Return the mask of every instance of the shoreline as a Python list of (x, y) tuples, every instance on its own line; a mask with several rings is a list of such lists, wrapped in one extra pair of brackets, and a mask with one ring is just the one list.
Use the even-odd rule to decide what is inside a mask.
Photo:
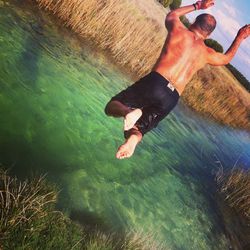
[[(92, 44), (105, 52), (110, 57), (112, 62), (119, 66), (123, 71), (131, 73), (128, 75), (133, 81), (150, 72), (159, 55), (167, 33), (164, 23), (166, 13), (166, 9), (159, 3), (151, 0), (143, 1), (117, 1), (111, 0), (107, 2), (91, 0), (83, 4), (81, 0), (73, 3), (68, 0), (63, 0), (57, 5), (51, 0), (36, 0), (39, 6), (60, 19), (64, 25), (72, 30), (82, 38), (88, 41), (92, 41)], [(189, 107), (205, 116), (225, 125), (250, 131), (250, 94), (239, 83), (232, 74), (224, 67), (215, 67), (207, 66), (195, 75), (182, 94), (182, 98)]]

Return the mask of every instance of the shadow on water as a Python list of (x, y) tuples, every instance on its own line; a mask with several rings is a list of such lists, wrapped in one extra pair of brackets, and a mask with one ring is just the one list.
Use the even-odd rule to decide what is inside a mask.
[[(17, 41), (13, 40), (13, 50), (16, 51), (16, 58), (7, 58), (7, 64), (9, 68), (7, 69), (10, 76), (9, 81), (14, 83), (11, 85), (14, 87), (18, 86), (16, 83), (20, 84), (23, 87), (28, 90), (35, 90), (38, 77), (39, 73), (39, 68), (38, 66), (39, 58), (42, 52), (43, 46), (46, 42), (46, 38), (44, 35), (44, 28), (45, 22), (39, 10), (36, 14), (36, 18), (30, 16), (29, 20), (26, 19), (17, 12), (15, 10), (12, 5), (7, 2), (9, 1), (4, 1), (3, 4), (4, 8), (1, 8), (0, 12), (1, 16), (1, 20), (5, 25), (1, 28), (5, 29), (1, 32), (8, 32), (10, 35), (10, 37), (15, 36), (16, 40)], [(20, 8), (25, 7), (27, 1), (17, 1), (16, 3)], [(17, 43), (22, 40), (22, 49), (20, 52), (19, 47), (15, 46), (15, 42)]]
[[(103, 216), (99, 216), (93, 212), (81, 210), (72, 210), (70, 216), (69, 216), (71, 220), (79, 224), (83, 227), (87, 241), (92, 241), (94, 236), (94, 235), (98, 235), (102, 234), (106, 236), (105, 238), (107, 237), (114, 247), (115, 248), (108, 248), (111, 249), (125, 249), (125, 247), (128, 243), (129, 239), (134, 234), (135, 236), (137, 232), (132, 231), (124, 230), (124, 228), (118, 227), (120, 228), (115, 228), (104, 219)], [(143, 249), (138, 247), (139, 243), (144, 244), (149, 239), (145, 238), (147, 237), (139, 239), (144, 236), (138, 236), (138, 241), (137, 245), (138, 249)]]
[(99, 216), (95, 213), (85, 210), (81, 209), (83, 210), (72, 210), (70, 214), (70, 218), (74, 221), (80, 224), (86, 229), (89, 231), (96, 230), (98, 227), (98, 231), (105, 233), (109, 233), (113, 232), (112, 228), (114, 228), (101, 216)]
[(43, 29), (44, 23), (42, 17), (38, 15), (37, 21), (30, 21), (28, 27), (25, 28), (29, 29), (30, 34), (27, 37), (24, 45), (24, 49), (20, 56), (20, 57), (17, 62), (17, 67), (19, 68), (20, 72), (20, 81), (23, 85), (26, 88), (35, 90), (36, 86), (37, 78), (39, 73), (38, 62), (42, 47), (41, 45), (45, 42), (45, 38), (43, 34), (44, 28)]
[(16, 175), (22, 179), (33, 176), (38, 176), (50, 172), (51, 174), (55, 174), (61, 171), (66, 170), (69, 168), (64, 162), (50, 154), (42, 144), (34, 150), (34, 145), (26, 141), (24, 137), (20, 136), (16, 136), (13, 138), (10, 136), (6, 135), (1, 137), (0, 150), (0, 155), (3, 156), (0, 163), (1, 164), (9, 169), (11, 174)]

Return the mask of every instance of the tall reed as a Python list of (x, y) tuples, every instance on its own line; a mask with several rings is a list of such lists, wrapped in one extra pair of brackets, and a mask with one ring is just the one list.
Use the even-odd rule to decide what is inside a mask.
[(206, 66), (204, 69), (199, 71), (185, 89), (183, 96), (184, 101), (195, 110), (209, 118), (219, 121), (220, 123), (229, 125), (233, 127), (250, 130), (250, 95), (239, 83), (225, 67), (216, 67)]
[[(139, 78), (151, 70), (157, 59), (161, 51), (167, 32), (164, 23), (166, 11), (161, 4), (154, 0), (36, 0), (39, 5), (52, 13), (61, 19), (65, 25), (69, 27), (82, 37), (89, 39), (97, 46), (108, 51), (114, 61), (131, 72)], [(222, 123), (237, 127), (245, 128), (250, 130), (250, 94), (243, 89), (229, 71), (222, 67), (210, 67), (208, 66), (196, 75), (187, 87), (183, 94), (183, 98), (188, 105), (194, 109)]]
[(246, 170), (237, 168), (232, 170), (227, 173), (224, 173), (222, 168), (219, 172), (218, 172), (216, 177), (217, 183), (219, 187), (219, 191), (224, 195), (226, 202), (240, 214), (244, 216), (248, 221), (249, 224), (250, 222), (250, 169)]
[(166, 11), (161, 5), (153, 0), (142, 1), (130, 0), (117, 1), (113, 0), (61, 0), (57, 1), (49, 0), (37, 0), (40, 6), (50, 11), (64, 21), (64, 24), (80, 35), (94, 41), (97, 45), (103, 49), (107, 49), (111, 55), (120, 65), (128, 67), (132, 71), (136, 71), (138, 75), (142, 75), (149, 71), (159, 55), (163, 43), (166, 35), (166, 30), (163, 25)]
[(218, 191), (217, 196), (217, 204), (221, 213), (221, 218), (225, 227), (225, 232), (230, 242), (232, 249), (249, 249), (250, 243), (250, 177), (250, 170), (249, 170), (234, 166), (234, 168), (230, 170), (225, 170), (220, 162), (220, 167), (216, 174), (216, 180)]
[(47, 207), (52, 204), (56, 201), (56, 192), (52, 190), (48, 192), (48, 188), (49, 187), (45, 186), (44, 177), (36, 178), (31, 181), (27, 181), (20, 182), (17, 178), (13, 178), (7, 175), (6, 172), (0, 169), (0, 239), (8, 237), (8, 233), (23, 226), (25, 224), (29, 223), (35, 219), (43, 217), (47, 215)]

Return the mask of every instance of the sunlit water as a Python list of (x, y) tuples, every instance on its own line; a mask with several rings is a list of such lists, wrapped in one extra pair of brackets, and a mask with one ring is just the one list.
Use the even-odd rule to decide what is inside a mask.
[(235, 164), (247, 167), (250, 163), (250, 133), (238, 131), (216, 124), (197, 115), (180, 102), (173, 112), (151, 133), (147, 134), (131, 159), (119, 161), (115, 157), (116, 148), (123, 142), (122, 127), (122, 120), (106, 117), (103, 110), (109, 98), (131, 83), (130, 79), (107, 60), (104, 55), (85, 46), (71, 33), (59, 27), (46, 15), (37, 11), (35, 15), (28, 7), (6, 6), (0, 0), (0, 118), (0, 161), (3, 165), (11, 167), (13, 172), (21, 177), (36, 173), (48, 173), (48, 178), (58, 184), (61, 188), (59, 207), (75, 218), (113, 230), (121, 230), (132, 229), (155, 234), (158, 240), (165, 241), (166, 246), (170, 249), (227, 249), (227, 242), (219, 212), (214, 199), (215, 184), (213, 174), (220, 165), (231, 167)]

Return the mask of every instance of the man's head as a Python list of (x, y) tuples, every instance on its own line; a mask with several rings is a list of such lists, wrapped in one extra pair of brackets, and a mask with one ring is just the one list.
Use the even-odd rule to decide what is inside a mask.
[(202, 14), (198, 16), (197, 17), (195, 21), (191, 26), (194, 28), (199, 29), (204, 35), (208, 36), (212, 33), (216, 26), (216, 21), (214, 17), (212, 15), (208, 14)]

